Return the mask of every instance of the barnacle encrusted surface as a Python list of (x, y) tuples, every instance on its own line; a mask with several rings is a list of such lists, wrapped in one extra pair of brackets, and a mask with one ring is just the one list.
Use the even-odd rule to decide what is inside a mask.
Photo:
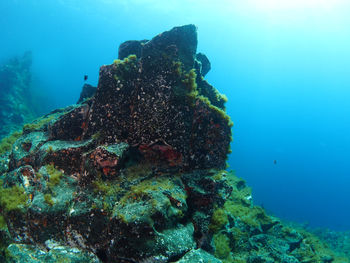
[[(164, 166), (174, 166), (183, 168), (187, 170), (201, 168), (224, 168), (231, 138), (231, 123), (224, 110), (224, 104), (225, 98), (221, 95), (203, 79), (196, 60), (197, 34), (195, 25), (189, 25), (172, 29), (157, 36), (148, 42), (140, 41), (138, 46), (134, 41), (122, 44), (124, 60), (115, 60), (113, 64), (101, 67), (97, 91), (90, 103), (89, 109), (78, 109), (69, 116), (56, 123), (53, 132), (53, 139), (70, 139), (74, 130), (74, 138), (87, 139), (98, 132), (102, 135), (101, 142), (106, 143), (125, 142), (140, 149), (145, 155), (154, 157), (155, 161), (162, 160)], [(127, 58), (125, 51), (131, 52)], [(138, 58), (135, 54), (142, 54)]]

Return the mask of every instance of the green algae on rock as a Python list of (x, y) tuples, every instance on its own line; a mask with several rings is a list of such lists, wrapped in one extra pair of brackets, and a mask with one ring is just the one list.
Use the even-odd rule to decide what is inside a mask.
[(55, 111), (32, 123), (23, 127), (23, 132), (5, 151), (0, 177), (1, 260), (8, 262), (176, 262), (334, 262), (340, 259), (322, 243), (306, 232), (289, 228), (279, 220), (266, 214), (262, 208), (253, 205), (251, 191), (243, 180), (224, 170), (230, 142), (232, 122), (226, 113), (224, 105), (226, 98), (203, 79), (210, 67), (204, 56), (196, 54), (197, 34), (195, 25), (186, 25), (163, 33), (148, 41), (127, 41), (120, 46), (119, 57), (113, 64), (101, 67), (99, 83), (95, 94), (90, 99), (82, 99), (79, 104)]

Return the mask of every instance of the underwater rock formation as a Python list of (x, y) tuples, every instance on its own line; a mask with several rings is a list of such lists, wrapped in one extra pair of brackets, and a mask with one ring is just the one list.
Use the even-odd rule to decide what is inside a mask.
[[(65, 140), (78, 138), (87, 139), (96, 133), (103, 134), (101, 143), (125, 142), (139, 149), (141, 153), (151, 161), (158, 162), (158, 166), (170, 166), (184, 169), (213, 168), (224, 168), (229, 146), (231, 139), (231, 123), (224, 111), (224, 98), (215, 89), (202, 79), (199, 72), (194, 69), (195, 63), (197, 40), (195, 27), (190, 25), (177, 28), (159, 35), (150, 41), (139, 43), (141, 58), (131, 54), (123, 60), (117, 60), (111, 65), (101, 66), (98, 88), (95, 95), (89, 104), (76, 110), (75, 117), (58, 121), (52, 129), (52, 139), (59, 140)], [(122, 43), (124, 57), (126, 51), (135, 50), (135, 41)], [(71, 131), (67, 132), (67, 126), (77, 131), (73, 137)]]
[(0, 139), (21, 127), (25, 123), (33, 120), (35, 116), (35, 112), (33, 111), (32, 98), (30, 97), (32, 56), (31, 52), (26, 52), (22, 57), (9, 60), (8, 62), (0, 67)]
[(117, 60), (111, 65), (101, 67), (98, 87), (95, 94), (89, 99), (83, 99), (80, 104), (57, 110), (23, 127), (23, 132), (6, 139), (12, 147), (0, 152), (0, 213), (1, 261), (12, 262), (179, 262), (336, 262), (337, 256), (311, 235), (285, 226), (277, 219), (266, 214), (262, 208), (253, 205), (250, 190), (243, 181), (224, 169), (231, 139), (231, 121), (225, 112), (224, 103), (226, 99), (202, 77), (210, 68), (201, 55), (196, 55), (197, 33), (195, 25), (186, 25), (163, 33), (148, 41), (129, 41), (122, 44), (118, 55), (124, 60)]
[(77, 104), (81, 103), (85, 100), (91, 98), (95, 93), (97, 88), (89, 84), (84, 84), (84, 85), (80, 94), (79, 101), (78, 99)]

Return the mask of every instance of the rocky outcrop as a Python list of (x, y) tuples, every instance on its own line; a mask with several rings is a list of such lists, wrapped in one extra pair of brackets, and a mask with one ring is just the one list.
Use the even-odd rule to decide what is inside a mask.
[[(187, 257), (209, 257), (197, 249), (200, 243), (210, 248), (209, 228), (211, 211), (221, 197), (216, 196), (219, 190), (230, 193), (230, 187), (217, 184), (206, 169), (215, 168), (224, 168), (231, 138), (231, 123), (224, 110), (223, 97), (200, 77), (201, 72), (195, 69), (197, 38), (195, 25), (181, 26), (157, 36), (149, 41), (131, 41), (122, 43), (119, 54), (124, 60), (117, 60), (111, 65), (101, 67), (99, 83), (95, 94), (89, 86), (83, 89), (79, 104), (56, 111), (23, 127), (23, 131), (3, 160), (7, 171), (1, 175), (3, 194), (0, 201), (3, 216), (10, 236), (20, 242), (43, 246), (49, 239), (66, 246), (75, 246), (94, 253), (104, 262), (116, 262), (128, 259), (137, 261), (158, 259), (163, 262), (177, 260), (192, 251)], [(15, 192), (20, 196), (14, 205), (9, 202)], [(10, 251), (19, 251), (20, 247), (12, 247)], [(30, 251), (29, 247), (21, 247), (21, 251)], [(198, 211), (206, 212), (207, 216), (198, 215)]]
[(204, 76), (209, 72), (211, 68), (211, 64), (209, 60), (206, 55), (202, 53), (197, 53), (199, 54), (196, 54), (197, 67), (199, 72), (200, 72), (202, 76)]
[[(177, 28), (159, 35), (150, 41), (139, 43), (141, 58), (131, 55), (123, 60), (117, 60), (111, 65), (101, 67), (98, 88), (95, 95), (89, 103), (78, 108), (68, 116), (58, 121), (51, 130), (52, 138), (56, 140), (78, 139), (85, 140), (96, 134), (100, 134), (102, 143), (124, 142), (136, 148), (150, 161), (157, 162), (157, 166), (174, 167), (185, 170), (207, 168), (224, 168), (231, 138), (231, 123), (224, 111), (224, 98), (216, 90), (200, 77), (200, 73), (194, 69), (195, 63), (197, 40), (195, 26), (191, 25)], [(135, 50), (135, 41), (122, 44), (123, 52)]]
[(319, 244), (315, 248), (307, 235), (285, 227), (278, 219), (268, 216), (262, 208), (253, 205), (250, 190), (243, 181), (224, 169), (231, 139), (231, 122), (224, 109), (225, 97), (202, 78), (205, 71), (204, 60), (197, 61), (196, 49), (197, 43), (196, 26), (188, 25), (162, 33), (149, 41), (135, 41), (122, 43), (119, 55), (122, 60), (116, 60), (113, 64), (101, 67), (99, 83), (95, 94), (89, 99), (85, 99), (79, 104), (55, 111), (23, 127), (23, 132), (6, 141), (12, 146), (0, 152), (0, 232), (2, 251), (7, 250), (0, 257), (5, 262), (164, 262), (331, 262), (336, 256)]
[(88, 99), (92, 97), (95, 93), (97, 88), (89, 84), (84, 84), (84, 85), (80, 94), (79, 101), (78, 99), (77, 104), (82, 103), (83, 101)]

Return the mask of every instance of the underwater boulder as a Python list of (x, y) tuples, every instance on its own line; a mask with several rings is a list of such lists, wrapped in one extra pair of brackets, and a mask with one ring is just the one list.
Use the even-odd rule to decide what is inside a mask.
[(55, 140), (80, 141), (83, 134), (84, 130), (87, 125), (87, 119), (90, 108), (90, 105), (87, 103), (82, 103), (84, 104), (78, 105), (71, 110), (67, 113), (59, 117), (58, 121), (54, 123), (49, 127), (50, 133), (50, 140)]
[(199, 66), (200, 56), (196, 55), (197, 33), (195, 25), (186, 25), (160, 34), (149, 41), (128, 41), (121, 45), (118, 59), (113, 64), (101, 66), (99, 82), (96, 92), (90, 99), (83, 99), (79, 104), (56, 110), (24, 126), (21, 132), (14, 134), (0, 143), (0, 260), (7, 262), (101, 262), (106, 263), (143, 262), (188, 262), (330, 262), (337, 257), (320, 241), (312, 235), (286, 226), (279, 220), (266, 214), (263, 208), (253, 205), (251, 190), (244, 181), (224, 169), (231, 139), (231, 122), (225, 111), (224, 103), (227, 99), (203, 78), (206, 71), (203, 56)]
[[(98, 88), (92, 102), (83, 138), (87, 138), (96, 133), (103, 131), (105, 144), (117, 141), (123, 141), (139, 149), (142, 154), (148, 159), (153, 158), (157, 162), (163, 159), (163, 167), (177, 167), (188, 170), (202, 168), (224, 168), (231, 138), (231, 123), (225, 112), (220, 108), (211, 103), (213, 96), (205, 97), (206, 92), (211, 95), (211, 91), (200, 93), (200, 90), (208, 90), (209, 86), (201, 85), (199, 90), (196, 82), (197, 74), (194, 68), (197, 43), (197, 31), (194, 25), (178, 27), (158, 35), (141, 46), (141, 57), (131, 55), (123, 60), (116, 60), (112, 65), (102, 66), (100, 70), (100, 76)], [(216, 97), (220, 100), (220, 94), (216, 92)]]
[(125, 143), (118, 143), (120, 144), (115, 144), (100, 146), (89, 152), (84, 154), (83, 159), (83, 169), (88, 172), (83, 180), (88, 180), (87, 176), (92, 180), (101, 174), (107, 177), (111, 177), (117, 175), (119, 170), (123, 165), (125, 161), (129, 154), (129, 145)]

